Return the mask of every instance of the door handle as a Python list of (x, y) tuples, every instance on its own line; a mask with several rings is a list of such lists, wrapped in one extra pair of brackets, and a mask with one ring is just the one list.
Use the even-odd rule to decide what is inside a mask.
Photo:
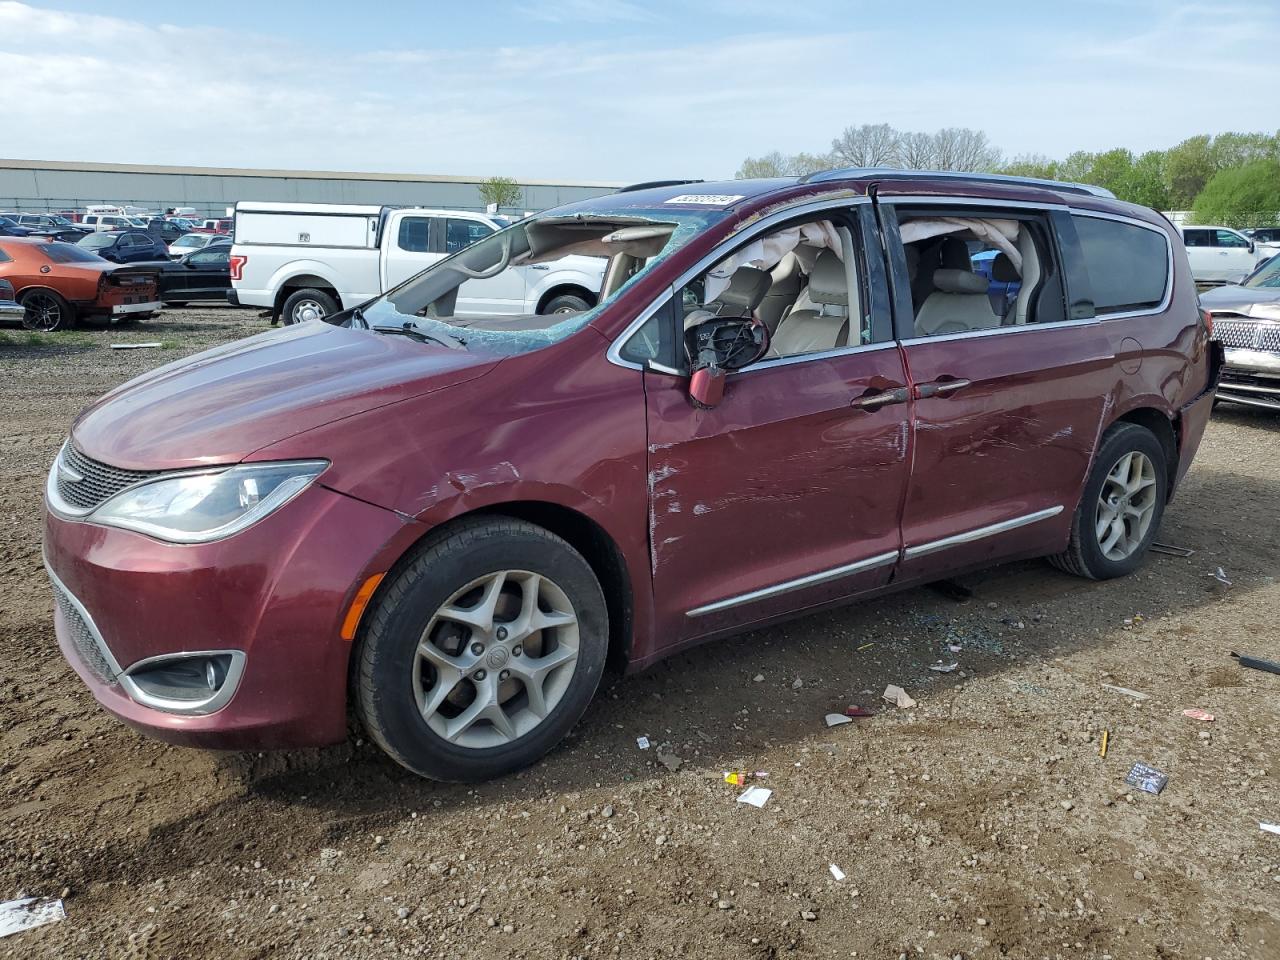
[(933, 397), (945, 397), (971, 385), (971, 381), (967, 379), (956, 379), (954, 380), (939, 380), (917, 385), (915, 389), (917, 399), (923, 399)]
[(856, 409), (868, 411), (874, 411), (884, 406), (908, 402), (909, 392), (906, 386), (874, 393), (869, 393), (851, 401), (851, 406)]
[(545, 264), (533, 264), (528, 266), (532, 270), (545, 271), (549, 270), (549, 266)]

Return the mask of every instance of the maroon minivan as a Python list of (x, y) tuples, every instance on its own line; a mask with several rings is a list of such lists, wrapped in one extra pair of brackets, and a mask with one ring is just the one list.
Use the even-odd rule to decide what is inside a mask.
[[(45, 544), (59, 646), (101, 703), (126, 723), (175, 743), (242, 749), (330, 744), (346, 737), (348, 705), (387, 753), (414, 772), (451, 781), (490, 778), (537, 760), (581, 717), (610, 658), (633, 669), (710, 638), (1011, 559), (1041, 556), (1082, 577), (1113, 578), (1139, 565), (1203, 435), (1220, 366), (1177, 231), (1161, 215), (1084, 186), (987, 176), (836, 170), (802, 178), (646, 186), (550, 210), (477, 242), (376, 299), (323, 321), (282, 328), (168, 365), (116, 389), (80, 414), (48, 477)], [(463, 314), (456, 306), (536, 282), (540, 266), (571, 255), (607, 261), (597, 301), (580, 313), (533, 316)]]

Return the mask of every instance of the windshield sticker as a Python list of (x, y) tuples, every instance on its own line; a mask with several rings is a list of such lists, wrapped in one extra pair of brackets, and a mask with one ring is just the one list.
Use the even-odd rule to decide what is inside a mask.
[(727, 206), (745, 198), (743, 195), (680, 195), (664, 201), (665, 204), (691, 204), (711, 206)]

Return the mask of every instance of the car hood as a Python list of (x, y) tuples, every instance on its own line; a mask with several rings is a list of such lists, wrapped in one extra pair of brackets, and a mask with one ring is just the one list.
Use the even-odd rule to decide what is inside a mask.
[(87, 456), (126, 469), (170, 469), (236, 462), (267, 445), (344, 418), (479, 377), (496, 366), (502, 358), (426, 344), (405, 337), (344, 328), (318, 322), (286, 327), (207, 351), (167, 365), (116, 388), (84, 410), (73, 425), (72, 442)]
[(1250, 307), (1257, 305), (1273, 305), (1280, 304), (1280, 288), (1264, 288), (1260, 287), (1250, 288), (1234, 284), (1229, 284), (1212, 289), (1200, 294), (1200, 301), (1203, 307), (1212, 311), (1228, 311), (1240, 313), (1248, 313)]

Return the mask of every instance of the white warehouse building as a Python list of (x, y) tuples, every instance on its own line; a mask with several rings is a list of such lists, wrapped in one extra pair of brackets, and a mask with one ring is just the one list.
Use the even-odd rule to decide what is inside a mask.
[[(193, 207), (199, 217), (222, 217), (239, 200), (400, 205), (481, 211), (485, 208), (478, 189), (484, 177), (437, 175), (168, 166), (0, 159), (0, 210), (31, 212), (83, 211), (89, 203), (129, 205), (158, 213), (169, 207)], [(519, 180), (523, 202), (502, 212), (535, 211), (615, 191), (621, 183)]]

